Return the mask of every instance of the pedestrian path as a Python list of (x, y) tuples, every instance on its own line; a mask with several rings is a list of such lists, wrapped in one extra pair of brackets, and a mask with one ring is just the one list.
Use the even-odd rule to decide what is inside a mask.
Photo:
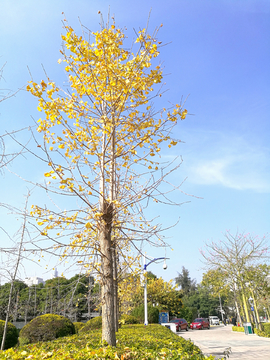
[(187, 332), (182, 332), (178, 335), (187, 339), (191, 339), (202, 351), (206, 356), (214, 355), (218, 359), (222, 358), (225, 351), (230, 348), (231, 352), (229, 356), (229, 360), (270, 360), (270, 338), (259, 337), (256, 335), (245, 335), (245, 333), (233, 332), (231, 325), (225, 326), (221, 326), (211, 327), (211, 330), (190, 330)]

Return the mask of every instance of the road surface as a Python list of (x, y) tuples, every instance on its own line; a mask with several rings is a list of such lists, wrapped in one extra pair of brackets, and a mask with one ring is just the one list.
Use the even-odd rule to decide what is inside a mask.
[(210, 330), (205, 329), (203, 330), (198, 330), (180, 331), (179, 335), (186, 339), (191, 339), (202, 351), (206, 356), (213, 355), (218, 359), (222, 357), (226, 349), (231, 348), (229, 359), (230, 360), (270, 360), (270, 338), (259, 337), (256, 335), (245, 335), (245, 333), (235, 332), (232, 331), (232, 325), (222, 326), (211, 326)]

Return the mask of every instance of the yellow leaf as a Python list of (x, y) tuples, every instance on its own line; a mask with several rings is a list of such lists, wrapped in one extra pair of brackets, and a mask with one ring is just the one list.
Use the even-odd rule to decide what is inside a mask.
[(186, 109), (181, 113), (181, 119), (184, 120), (185, 119), (188, 112)]

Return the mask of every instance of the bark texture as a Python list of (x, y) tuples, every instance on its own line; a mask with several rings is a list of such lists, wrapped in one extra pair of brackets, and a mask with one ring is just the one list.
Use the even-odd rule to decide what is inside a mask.
[(103, 213), (102, 220), (100, 224), (100, 230), (99, 237), (101, 250), (102, 268), (102, 340), (106, 341), (110, 346), (116, 346), (115, 326), (114, 305), (114, 290), (112, 258), (112, 244), (111, 240), (112, 220), (112, 207), (108, 204), (104, 203)]

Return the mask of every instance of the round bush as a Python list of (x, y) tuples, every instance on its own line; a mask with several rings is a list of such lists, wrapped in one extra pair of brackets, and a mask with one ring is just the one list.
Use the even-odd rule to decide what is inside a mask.
[(102, 317), (100, 316), (93, 318), (86, 322), (84, 327), (83, 327), (78, 331), (81, 333), (88, 332), (90, 330), (101, 329), (102, 327)]
[(85, 323), (81, 322), (75, 322), (73, 323), (75, 327), (75, 333), (77, 334), (81, 328), (85, 326)]
[(139, 322), (138, 318), (132, 315), (129, 315), (123, 314), (120, 319), (120, 323), (123, 324), (139, 324)]
[[(4, 348), (7, 349), (16, 345), (18, 341), (18, 331), (17, 329), (12, 323), (8, 322), (7, 330)], [(0, 346), (2, 342), (2, 340), (5, 322), (4, 320), (0, 320)]]
[(41, 341), (48, 341), (53, 340), (57, 338), (70, 335), (75, 334), (75, 328), (72, 322), (67, 318), (63, 316), (50, 314), (45, 314), (47, 315), (42, 315), (35, 318), (21, 329), (19, 339), (20, 345), (25, 344), (31, 343), (35, 343)]

